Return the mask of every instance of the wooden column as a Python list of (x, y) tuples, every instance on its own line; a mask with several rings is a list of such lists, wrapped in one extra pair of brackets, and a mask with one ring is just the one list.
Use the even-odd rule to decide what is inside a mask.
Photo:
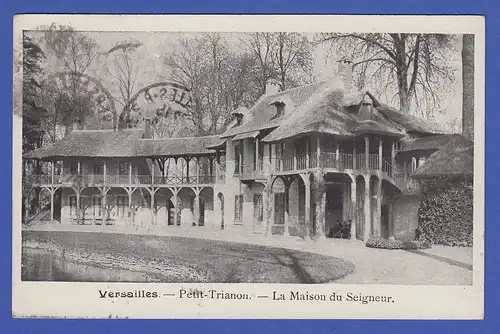
[(272, 229), (274, 225), (275, 211), (275, 197), (271, 186), (268, 187), (270, 187), (267, 192), (268, 193), (267, 198), (267, 204), (266, 202), (267, 211), (266, 215), (268, 215), (267, 226), (266, 237), (271, 237), (272, 235)]
[(128, 219), (129, 223), (133, 223), (133, 214), (131, 206), (132, 206), (132, 189), (130, 189), (127, 191), (128, 195), (128, 211), (129, 215)]
[(383, 155), (383, 143), (382, 139), (379, 139), (379, 170), (383, 170), (382, 163), (383, 165), (383, 161), (382, 157), (383, 159), (382, 153)]
[[(132, 164), (133, 163), (129, 162), (129, 185), (133, 184), (132, 183)], [(129, 202), (130, 204), (130, 201)]]
[(396, 142), (394, 141), (392, 142), (391, 151), (391, 164), (393, 171), (394, 169), (396, 164), (395, 159), (395, 148)]
[(106, 160), (104, 160), (103, 169), (104, 172), (103, 175), (104, 184), (106, 184), (106, 180), (107, 168)]
[(356, 238), (357, 231), (356, 230), (356, 212), (357, 188), (356, 179), (353, 179), (355, 180), (351, 182), (351, 201), (350, 205), (351, 227), (351, 240), (355, 240)]
[(54, 217), (54, 196), (55, 190), (52, 188), (50, 188), (50, 194), (51, 198), (50, 207), (51, 212), (50, 215), (51, 219), (51, 223), (53, 223)]
[(367, 136), (364, 137), (365, 147), (365, 169), (368, 170), (369, 168), (369, 137)]
[(365, 188), (364, 209), (364, 239), (365, 243), (369, 238), (371, 233), (371, 210), (370, 212), (371, 207), (370, 186), (370, 179), (369, 175), (365, 175)]
[(79, 159), (77, 162), (77, 175), (81, 175), (81, 163)]
[(198, 157), (196, 157), (196, 183), (199, 184), (200, 182), (199, 183), (200, 173), (200, 167), (199, 169), (200, 158)]
[(215, 183), (218, 183), (220, 171), (220, 151), (218, 150), (216, 150), (216, 155), (215, 162), (216, 160), (215, 173)]
[(305, 156), (306, 164), (306, 168), (310, 168), (310, 138), (308, 137), (306, 141), (306, 158)]
[(189, 167), (191, 158), (185, 158), (186, 164), (186, 183), (190, 184), (189, 175)]
[(293, 151), (293, 170), (297, 170), (297, 155), (295, 143), (294, 142)]
[(306, 228), (306, 232), (305, 239), (309, 240), (312, 234), (313, 230), (312, 222), (311, 217), (311, 192), (310, 179), (307, 174), (306, 176), (307, 180), (304, 180), (305, 190), (305, 207), (304, 224)]
[(258, 171), (259, 169), (259, 139), (257, 138), (255, 138), (255, 161), (256, 165), (255, 166), (255, 170)]
[(315, 202), (316, 206), (315, 211), (316, 211), (315, 218), (315, 225), (314, 232), (315, 236), (319, 239), (326, 239), (325, 226), (325, 217), (326, 197), (325, 184), (318, 172), (318, 174), (315, 177), (317, 184), (316, 192), (314, 198), (315, 196)]
[(317, 168), (320, 168), (320, 164), (321, 146), (320, 147), (321, 143), (320, 136), (319, 134), (316, 135), (317, 141), (316, 151), (317, 159)]
[(155, 170), (155, 160), (153, 159), (151, 159), (152, 164), (151, 165), (151, 184), (152, 184), (156, 183), (154, 182)]
[(338, 169), (340, 168), (339, 163), (339, 157), (340, 159), (339, 153), (339, 149), (340, 141), (337, 139), (335, 139), (336, 150), (335, 153), (336, 168)]
[(193, 204), (193, 216), (195, 225), (197, 226), (199, 225), (200, 215), (200, 199), (199, 195), (200, 191), (198, 190), (195, 191), (195, 196)]
[(178, 205), (178, 190), (176, 189), (174, 189), (173, 194), (173, 200), (172, 200), (174, 207), (174, 226), (176, 226), (180, 225), (180, 222), (178, 220)]
[(353, 152), (353, 170), (356, 170), (357, 168), (357, 158), (356, 145), (356, 141), (354, 141)]
[(54, 184), (54, 160), (51, 160), (51, 184)]
[(101, 190), (102, 200), (101, 204), (102, 210), (102, 215), (101, 215), (103, 227), (106, 223), (107, 213), (108, 212), (107, 207), (107, 191), (109, 190), (103, 189)]
[(290, 183), (288, 179), (285, 183), (284, 181), (285, 189), (284, 195), (285, 197), (285, 201), (284, 206), (285, 204), (284, 223), (284, 236), (289, 236), (289, 210), (289, 191)]
[(374, 223), (373, 221), (374, 227), (374, 234), (377, 238), (381, 236), (381, 213), (382, 193), (382, 180), (379, 180), (377, 184), (377, 190), (376, 188), (377, 194), (376, 203), (376, 207), (374, 211)]

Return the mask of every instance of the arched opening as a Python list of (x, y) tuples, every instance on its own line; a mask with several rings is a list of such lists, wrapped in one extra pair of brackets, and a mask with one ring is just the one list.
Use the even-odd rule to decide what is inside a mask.
[(356, 237), (359, 241), (364, 239), (365, 222), (364, 210), (365, 196), (365, 178), (361, 175), (356, 176), (356, 204), (355, 208), (356, 230)]
[(174, 206), (172, 200), (171, 200), (173, 195), (172, 191), (168, 188), (159, 188), (156, 192), (154, 196), (154, 209), (156, 217), (156, 225), (161, 226), (165, 226), (174, 225)]
[(143, 187), (138, 187), (131, 193), (132, 201), (130, 206), (131, 212), (131, 220), (132, 224), (137, 225), (150, 225), (153, 221), (153, 213), (151, 210), (151, 201), (152, 199), (149, 190)]
[(388, 238), (394, 235), (394, 225), (393, 204), (395, 199), (401, 195), (401, 191), (390, 182), (383, 180), (382, 184), (381, 219), (381, 238)]
[(253, 210), (253, 229), (254, 233), (261, 233), (265, 232), (266, 227), (264, 224), (265, 219), (264, 218), (264, 194), (265, 188), (264, 184), (258, 182), (254, 182), (251, 186), (250, 192), (251, 191)]
[(350, 201), (349, 194), (350, 184), (352, 181), (349, 175), (340, 173), (328, 173), (324, 175), (326, 198), (325, 213), (325, 235), (330, 238), (334, 237), (341, 238), (348, 235), (348, 231), (343, 231), (344, 225), (347, 225), (348, 209), (348, 204)]
[(225, 225), (224, 218), (224, 196), (222, 193), (218, 193), (217, 197), (218, 197), (219, 202), (220, 216), (220, 226), (221, 230), (224, 230)]
[(196, 197), (195, 191), (191, 188), (187, 187), (183, 187), (178, 194), (178, 198), (177, 202), (178, 206), (178, 224), (186, 226), (192, 226), (196, 225), (194, 214), (194, 201)]
[(285, 183), (281, 177), (276, 177), (273, 182), (271, 186), (271, 192), (272, 200), (274, 204), (272, 208), (272, 214), (274, 223), (271, 230), (271, 234), (283, 234), (284, 230), (285, 218)]
[(209, 225), (213, 223), (214, 215), (214, 193), (213, 188), (209, 187), (204, 187), (201, 191), (199, 195), (199, 215), (198, 226), (204, 226)]
[(51, 191), (48, 188), (34, 187), (27, 193), (27, 217), (28, 221), (51, 221), (50, 212)]

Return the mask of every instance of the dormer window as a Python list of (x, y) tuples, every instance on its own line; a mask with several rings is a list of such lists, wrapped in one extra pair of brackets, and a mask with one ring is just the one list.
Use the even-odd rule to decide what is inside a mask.
[(285, 104), (283, 103), (276, 103), (277, 112), (277, 116), (275, 117), (282, 117), (280, 116), (284, 115), (285, 111)]
[(241, 114), (237, 114), (235, 115), (236, 119), (236, 126), (241, 126), (242, 124), (243, 119), (243, 115)]

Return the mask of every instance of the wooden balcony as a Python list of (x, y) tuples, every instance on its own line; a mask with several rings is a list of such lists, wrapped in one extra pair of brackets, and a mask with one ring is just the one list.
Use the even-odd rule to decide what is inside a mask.
[(107, 175), (85, 174), (80, 175), (70, 174), (63, 174), (59, 175), (54, 175), (52, 180), (52, 175), (25, 175), (27, 183), (38, 186), (49, 186), (53, 185), (68, 186), (79, 186), (83, 187), (98, 186), (165, 186), (188, 185), (206, 185), (215, 183), (215, 175), (211, 175), (205, 174), (197, 176), (174, 176), (176, 175), (166, 176), (138, 175)]

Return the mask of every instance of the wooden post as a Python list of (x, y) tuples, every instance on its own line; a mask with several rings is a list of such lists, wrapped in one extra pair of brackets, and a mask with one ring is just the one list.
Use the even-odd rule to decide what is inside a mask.
[(306, 164), (306, 168), (310, 168), (310, 142), (309, 138), (307, 138), (306, 143), (306, 158), (305, 156)]
[(357, 232), (356, 227), (356, 206), (357, 196), (356, 179), (354, 179), (354, 180), (351, 184), (351, 203), (350, 208), (351, 214), (351, 240), (355, 240)]
[(321, 152), (320, 147), (321, 143), (320, 136), (319, 134), (316, 135), (317, 141), (316, 151), (317, 157), (317, 168), (320, 168), (320, 154)]
[(152, 184), (156, 183), (154, 182), (155, 172), (155, 160), (153, 159), (151, 159), (152, 164), (151, 167), (151, 184)]
[(310, 183), (310, 179), (306, 174), (307, 179), (304, 183), (305, 187), (305, 215), (304, 224), (306, 228), (306, 232), (305, 239), (309, 240), (312, 234), (311, 213), (311, 198)]
[(178, 220), (178, 190), (176, 189), (174, 189), (173, 194), (174, 216), (174, 226), (176, 226), (180, 225), (180, 222)]
[(50, 192), (51, 200), (50, 204), (51, 208), (50, 206), (51, 212), (51, 223), (53, 223), (54, 217), (54, 194), (55, 192), (53, 188), (50, 188)]
[(255, 163), (256, 161), (255, 171), (259, 171), (259, 139), (257, 138), (255, 138)]
[(216, 150), (216, 160), (215, 177), (215, 183), (218, 183), (220, 171), (220, 151), (218, 150)]
[(336, 137), (335, 141), (336, 149), (335, 155), (336, 167), (338, 169), (340, 168), (339, 161), (339, 148), (340, 142)]
[(356, 141), (354, 141), (353, 152), (353, 170), (356, 170), (357, 166), (357, 158), (356, 145)]
[(104, 173), (103, 173), (104, 175), (103, 176), (104, 184), (106, 184), (106, 180), (107, 168), (106, 160), (104, 160), (103, 169)]
[(133, 223), (133, 214), (131, 206), (132, 206), (132, 190), (130, 189), (127, 191), (128, 195), (128, 209), (129, 219), (129, 223)]
[(81, 164), (80, 160), (78, 160), (77, 165), (77, 175), (80, 175), (81, 173)]
[[(132, 183), (132, 164), (133, 163), (129, 162), (129, 185), (133, 184)], [(129, 202), (130, 204), (130, 201)]]
[(392, 177), (396, 164), (395, 159), (395, 147), (396, 143), (397, 142), (393, 141), (391, 147), (391, 167), (390, 176)]
[(369, 137), (367, 136), (364, 137), (365, 147), (365, 169), (368, 170), (369, 168)]
[(297, 156), (296, 147), (294, 143), (293, 150), (293, 170), (297, 170)]
[(76, 193), (76, 212), (77, 220), (77, 224), (80, 224), (80, 192), (79, 189)]
[(154, 203), (155, 201), (155, 194), (156, 192), (154, 188), (155, 187), (151, 188), (150, 194), (151, 198), (150, 203), (151, 217), (151, 221), (152, 225), (155, 225), (155, 219), (156, 215), (154, 211), (155, 207)]
[(371, 233), (371, 210), (370, 212), (371, 207), (370, 186), (370, 180), (369, 175), (365, 175), (365, 189), (364, 210), (364, 239), (365, 243), (369, 238)]
[(382, 180), (378, 180), (377, 187), (376, 191), (377, 191), (376, 205), (375, 214), (375, 218), (373, 223), (374, 225), (374, 233), (376, 237), (380, 237), (381, 235), (381, 213), (382, 193)]
[(189, 167), (191, 166), (189, 166), (191, 158), (185, 158), (186, 164), (186, 183), (190, 184), (189, 175)]
[(194, 222), (197, 227), (199, 225), (200, 217), (200, 205), (199, 190), (196, 190), (195, 192), (195, 196), (193, 206), (193, 210)]
[(285, 197), (284, 224), (284, 231), (283, 235), (285, 236), (289, 236), (289, 190), (290, 184), (288, 180), (285, 182), (284, 183), (285, 187), (285, 191), (284, 193)]
[(382, 139), (379, 139), (379, 170), (383, 170), (382, 163), (383, 165), (383, 154), (382, 156), (383, 152), (383, 143)]
[(54, 184), (54, 160), (51, 160), (51, 184)]
[(200, 172), (199, 174), (200, 167), (199, 169), (200, 158), (198, 157), (196, 157), (196, 182), (197, 184), (201, 183), (199, 182)]

